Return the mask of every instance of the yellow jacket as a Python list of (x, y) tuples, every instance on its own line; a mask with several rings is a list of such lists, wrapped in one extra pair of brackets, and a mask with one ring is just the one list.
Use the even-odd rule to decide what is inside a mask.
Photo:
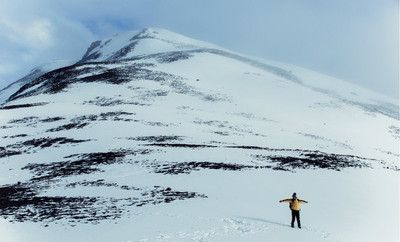
[(290, 208), (292, 210), (296, 211), (300, 211), (301, 204), (304, 203), (308, 203), (307, 201), (296, 198), (294, 199), (288, 199), (280, 200), (280, 202), (289, 202)]

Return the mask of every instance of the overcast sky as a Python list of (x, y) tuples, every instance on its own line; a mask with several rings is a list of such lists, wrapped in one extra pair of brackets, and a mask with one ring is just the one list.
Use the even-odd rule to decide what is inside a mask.
[(196, 0), (73, 0), (64, 1), (52, 0), (0, 0), (0, 87), (21, 77), (35, 66), (57, 59), (79, 59), (93, 40), (110, 36), (117, 32), (138, 29), (150, 26), (165, 28), (188, 36), (207, 41), (244, 54), (297, 65), (353, 82), (398, 99), (399, 87), (399, 5), (398, 0), (274, 0)]

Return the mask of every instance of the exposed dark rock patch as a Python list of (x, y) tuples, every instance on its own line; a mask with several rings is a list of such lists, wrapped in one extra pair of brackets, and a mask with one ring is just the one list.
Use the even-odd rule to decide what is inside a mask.
[(229, 163), (207, 162), (197, 162), (193, 161), (191, 162), (187, 162), (173, 163), (160, 165), (155, 167), (155, 173), (170, 174), (179, 174), (183, 173), (188, 174), (192, 172), (192, 171), (196, 171), (201, 169), (224, 170), (231, 170), (235, 171), (239, 170), (248, 169), (270, 168), (271, 167), (260, 166), (246, 165)]
[(42, 106), (48, 104), (47, 102), (42, 102), (38, 103), (34, 103), (24, 104), (10, 105), (0, 106), (0, 110), (16, 109), (23, 108), (39, 106)]
[(88, 181), (86, 180), (77, 182), (73, 182), (66, 185), (66, 187), (70, 187), (74, 188), (78, 186), (86, 186), (103, 187), (119, 187), (119, 185), (115, 182), (113, 183), (107, 182), (103, 179), (99, 179), (95, 181)]
[(157, 143), (160, 142), (174, 141), (178, 141), (182, 140), (182, 136), (169, 136), (162, 135), (158, 136), (146, 136), (130, 137), (126, 139), (131, 140), (140, 141), (153, 142)]
[(170, 123), (166, 123), (157, 121), (153, 121), (139, 120), (135, 120), (135, 122), (140, 122), (146, 125), (153, 126), (164, 127), (168, 127), (174, 124)]
[[(226, 57), (234, 59), (251, 65), (258, 68), (263, 69), (285, 79), (289, 80), (296, 83), (302, 84), (302, 81), (292, 72), (276, 66), (270, 65), (253, 60), (233, 53), (217, 49), (209, 48), (198, 48), (198, 49), (178, 51), (168, 52), (169, 54), (173, 53), (173, 56), (181, 57), (181, 59), (185, 59), (189, 58), (192, 54), (197, 53), (209, 53)], [(157, 57), (154, 55), (161, 55), (159, 54), (152, 54), (147, 56), (135, 57), (137, 58), (150, 58)], [(173, 60), (175, 58), (170, 58)]]
[(11, 149), (7, 147), (0, 147), (0, 158), (8, 157), (10, 156), (19, 155), (23, 153), (24, 152), (22, 152), (18, 150)]
[[(87, 83), (96, 82), (101, 82), (115, 84), (119, 84), (127, 82), (131, 81), (130, 80), (127, 76), (123, 75), (123, 73), (119, 73), (119, 69), (117, 68), (113, 68), (115, 69), (103, 69), (100, 73), (94, 72), (84, 77), (79, 78), (79, 76), (77, 76), (78, 80), (81, 82)], [(68, 83), (69, 85), (73, 83)], [(57, 92), (59, 92), (58, 89)]]
[(48, 117), (50, 118), (41, 119), (40, 122), (47, 123), (54, 122), (66, 119), (62, 117)]
[(36, 175), (32, 179), (41, 181), (46, 180), (52, 180), (70, 176), (85, 174), (89, 174), (95, 172), (99, 172), (103, 171), (98, 167), (104, 165), (109, 165), (117, 163), (122, 163), (127, 155), (142, 155), (147, 154), (152, 151), (148, 149), (142, 149), (140, 150), (132, 150), (134, 151), (124, 150), (92, 153), (82, 154), (78, 154), (65, 157), (67, 160), (63, 161), (50, 163), (46, 164), (29, 164), (22, 168), (29, 170)]
[(143, 90), (137, 89), (136, 91), (137, 95), (136, 97), (141, 100), (144, 101), (153, 101), (158, 97), (164, 97), (168, 95), (169, 93), (169, 91), (163, 90), (156, 90), (158, 89), (152, 90)]
[(132, 121), (132, 119), (128, 118), (125, 117), (127, 116), (131, 116), (135, 114), (133, 113), (121, 111), (117, 111), (113, 112), (109, 112), (101, 113), (97, 115), (91, 114), (93, 115), (87, 115), (79, 116), (70, 120), (74, 123), (91, 122), (98, 121), (108, 121), (106, 120), (113, 121)]
[(55, 132), (73, 129), (79, 129), (83, 128), (87, 126), (92, 122), (99, 121), (134, 121), (133, 119), (126, 117), (134, 115), (134, 113), (120, 111), (116, 111), (114, 112), (108, 112), (97, 114), (79, 116), (74, 118), (70, 120), (70, 123), (66, 124), (53, 128), (47, 130), (46, 132)]
[(2, 125), (1, 127), (0, 125), (0, 129), (6, 129), (13, 128), (13, 126), (9, 125)]
[(165, 188), (158, 186), (151, 188), (134, 188), (141, 191), (139, 196), (122, 198), (78, 196), (73, 197), (61, 196), (49, 196), (39, 195), (42, 188), (31, 182), (29, 183), (20, 183), (8, 185), (4, 185), (0, 187), (0, 216), (12, 222), (24, 222), (28, 221), (35, 222), (42, 222), (47, 227), (49, 223), (58, 222), (68, 224), (74, 226), (80, 223), (87, 223), (96, 224), (104, 220), (111, 220), (120, 218), (129, 211), (129, 206), (135, 206), (140, 207), (146, 205), (153, 205), (163, 203), (168, 203), (177, 200), (181, 200), (199, 197), (205, 199), (205, 195), (192, 192), (177, 191), (170, 188)]
[(214, 131), (213, 133), (217, 134), (218, 135), (224, 136), (228, 136), (231, 134), (229, 132), (223, 131)]
[(138, 43), (138, 41), (132, 41), (132, 42), (124, 47), (117, 51), (111, 56), (107, 58), (107, 61), (113, 60), (117, 60), (125, 57), (129, 52), (133, 51), (135, 47)]
[[(144, 145), (151, 146), (170, 147), (189, 148), (227, 148), (242, 149), (261, 150), (275, 150), (270, 148), (265, 147), (253, 146), (232, 145), (221, 146), (217, 145), (205, 144), (198, 144), (180, 143), (150, 143)], [(286, 149), (278, 149), (282, 151)]]
[(165, 188), (159, 186), (155, 186), (153, 189), (148, 192), (143, 192), (141, 195), (144, 197), (149, 196), (150, 198), (151, 199), (141, 201), (137, 203), (136, 202), (136, 206), (142, 206), (148, 204), (152, 204), (154, 205), (162, 203), (168, 203), (172, 202), (176, 200), (181, 200), (193, 198), (207, 198), (207, 196), (203, 194), (201, 194), (194, 192), (186, 192), (178, 191), (174, 190), (169, 187)]
[[(146, 144), (146, 146), (171, 147), (178, 148), (189, 148), (193, 149), (210, 148), (220, 148), (235, 149), (256, 150), (271, 153), (267, 155), (261, 154), (251, 156), (255, 158), (259, 161), (268, 162), (260, 167), (256, 166), (251, 166), (254, 168), (270, 168), (278, 170), (284, 170), (291, 171), (295, 169), (313, 169), (318, 168), (322, 169), (339, 170), (346, 168), (360, 168), (371, 167), (372, 162), (378, 162), (374, 159), (361, 157), (352, 155), (332, 154), (314, 150), (294, 149), (278, 149), (266, 147), (235, 145), (214, 145), (174, 143), (154, 143)], [(286, 155), (288, 151), (293, 155)]]
[(205, 93), (196, 89), (196, 88), (184, 82), (180, 79), (177, 79), (173, 80), (168, 83), (169, 87), (173, 89), (175, 93), (189, 95), (197, 97), (205, 101), (214, 102), (229, 101), (229, 99), (219, 94), (213, 94)]
[(26, 117), (18, 119), (13, 119), (8, 122), (10, 124), (16, 125), (20, 125), (22, 124), (26, 126), (30, 126), (35, 127), (40, 123), (49, 123), (54, 122), (65, 119), (61, 117), (50, 117), (42, 119), (36, 116), (29, 116), (27, 117)]
[[(91, 181), (84, 180), (67, 184), (65, 188), (74, 189), (78, 186), (101, 187), (106, 187), (112, 189), (119, 189), (129, 191), (136, 191), (131, 196), (119, 198), (94, 196), (51, 196), (43, 195), (42, 193), (55, 185), (59, 186), (59, 182), (61, 178), (100, 171), (99, 165), (109, 165), (124, 162), (124, 158), (128, 155), (145, 155), (152, 151), (147, 149), (140, 150), (125, 150), (71, 155), (66, 157), (68, 160), (61, 162), (55, 162), (47, 164), (29, 164), (23, 168), (31, 171), (35, 174), (29, 181), (22, 183), (11, 184), (0, 186), (0, 216), (12, 222), (24, 222), (28, 221), (37, 222), (42, 222), (46, 226), (51, 223), (57, 223), (68, 224), (74, 226), (81, 223), (90, 223), (95, 224), (105, 220), (110, 220), (117, 219), (121, 217), (130, 210), (132, 206), (140, 207), (146, 205), (152, 205), (193, 198), (205, 198), (205, 195), (194, 192), (178, 191), (168, 187), (155, 186), (150, 188), (121, 185), (115, 182), (107, 182), (103, 179)], [(42, 142), (38, 142), (38, 147), (45, 144)]]
[(393, 125), (389, 126), (389, 131), (392, 135), (394, 137), (397, 139), (400, 139), (400, 128)]
[(394, 164), (389, 164), (382, 162), (381, 163), (383, 168), (386, 169), (396, 171), (400, 171), (400, 165)]
[(210, 140), (209, 143), (209, 144), (216, 145), (221, 145), (219, 146), (226, 145), (236, 145), (236, 143), (225, 142), (223, 141)]
[(57, 147), (64, 144), (75, 144), (89, 141), (91, 140), (79, 140), (63, 137), (58, 137), (54, 138), (48, 137), (45, 137), (37, 139), (32, 139), (24, 141), (9, 145), (5, 147), (0, 147), (0, 158), (7, 157), (20, 154), (34, 152), (38, 149), (41, 149), (51, 147)]
[(87, 101), (86, 101), (82, 104), (88, 104), (105, 107), (108, 106), (124, 105), (124, 104), (140, 106), (148, 106), (151, 104), (136, 102), (138, 101), (130, 101), (122, 99), (116, 98), (100, 97), (96, 97), (95, 99)]
[(46, 132), (55, 132), (67, 130), (74, 129), (80, 129), (90, 124), (88, 122), (76, 123), (72, 122), (74, 123), (71, 123), (63, 125), (53, 128), (46, 130)]
[(210, 120), (206, 121), (198, 119), (199, 120), (196, 120), (192, 123), (204, 125), (211, 126), (219, 128), (225, 128), (229, 126), (229, 122), (227, 121)]
[(23, 86), (15, 93), (10, 98), (11, 101), (19, 98), (36, 95), (41, 93), (52, 94), (58, 93), (64, 91), (72, 85), (78, 83), (86, 83), (99, 82), (113, 84), (121, 84), (140, 79), (150, 80), (160, 82), (165, 82), (179, 78), (170, 74), (145, 68), (146, 67), (152, 66), (152, 64), (146, 63), (127, 63), (122, 67), (111, 67), (106, 64), (113, 64), (113, 62), (98, 62), (96, 63), (90, 63), (78, 64), (49, 72), (37, 79)]
[(131, 202), (131, 198), (120, 199), (96, 197), (88, 197), (44, 196), (40, 195), (38, 190), (31, 184), (25, 184), (17, 184), (7, 185), (0, 187), (0, 216), (1, 216), (13, 222), (23, 222), (27, 221), (48, 223), (64, 219), (66, 223), (73, 225), (78, 222), (83, 223), (96, 223), (101, 220), (120, 218), (125, 210), (117, 205), (123, 202)]
[(53, 146), (57, 147), (58, 145), (63, 144), (73, 144), (85, 142), (89, 141), (91, 140), (79, 140), (70, 138), (62, 137), (51, 138), (49, 137), (43, 137), (45, 138), (34, 139), (23, 141), (23, 142), (12, 145), (12, 147), (17, 148), (31, 147), (34, 148), (45, 148)]
[(266, 161), (275, 165), (272, 169), (282, 170), (307, 169), (314, 169), (318, 168), (323, 169), (327, 169), (340, 171), (344, 168), (365, 168), (370, 166), (365, 159), (356, 158), (352, 156), (333, 154), (329, 154), (321, 152), (311, 152), (309, 153), (302, 153), (297, 156), (291, 156), (269, 155), (254, 155), (255, 158), (260, 161)]
[(182, 60), (188, 59), (193, 56), (187, 52), (179, 51), (174, 51), (172, 52), (162, 53), (155, 56), (156, 60), (160, 63), (169, 63), (177, 61)]
[(92, 53), (93, 50), (101, 45), (101, 41), (95, 41), (91, 43), (91, 44), (88, 48), (86, 52), (82, 58), (79, 62), (82, 63), (91, 60), (99, 58), (102, 55), (98, 52), (94, 52)]
[(152, 143), (150, 144), (145, 144), (148, 146), (153, 146), (168, 147), (172, 147), (189, 148), (215, 148), (220, 147), (215, 145), (197, 144), (192, 144), (174, 143)]
[(136, 56), (128, 58), (125, 59), (128, 60), (132, 60), (130, 61), (141, 60), (145, 60), (154, 59), (159, 63), (171, 63), (176, 61), (188, 59), (194, 56), (188, 51), (171, 51), (169, 52), (157, 53), (153, 54)]
[(208, 126), (213, 128), (217, 128), (218, 130), (212, 132), (217, 134), (224, 135), (234, 134), (237, 135), (242, 136), (245, 134), (251, 134), (257, 136), (264, 136), (266, 135), (256, 133), (250, 129), (246, 129), (242, 128), (232, 125), (227, 121), (211, 120), (204, 120), (198, 119), (192, 122), (199, 125), (201, 125)]
[(286, 149), (273, 149), (266, 147), (255, 146), (241, 145), (229, 145), (224, 147), (228, 148), (241, 149), (258, 150), (277, 150), (282, 151)]
[(141, 190), (140, 188), (131, 186), (123, 185), (119, 185), (119, 184), (115, 182), (109, 183), (111, 182), (107, 182), (103, 179), (99, 179), (95, 181), (83, 181), (70, 183), (65, 186), (74, 188), (78, 186), (84, 186), (103, 187), (110, 187), (119, 188), (123, 190)]
[(29, 135), (25, 134), (18, 134), (16, 135), (4, 136), (1, 138), (13, 138), (26, 137)]
[(8, 123), (13, 124), (20, 124), (33, 123), (37, 123), (39, 119), (39, 118), (35, 116), (28, 116), (30, 117), (25, 117), (23, 118), (10, 120)]
[[(203, 92), (185, 82), (184, 78), (171, 74), (151, 69), (154, 64), (150, 63), (139, 63), (132, 61), (138, 59), (145, 59), (151, 56), (141, 56), (133, 58), (121, 60), (111, 60), (102, 62), (86, 63), (81, 63), (51, 71), (21, 87), (17, 92), (10, 96), (9, 100), (14, 100), (19, 98), (36, 95), (43, 93), (48, 94), (53, 94), (65, 91), (72, 85), (79, 83), (90, 83), (97, 82), (115, 84), (121, 84), (141, 80), (155, 81), (161, 85), (170, 87), (173, 92), (197, 97), (209, 102), (226, 101), (230, 100), (226, 97), (218, 93), (212, 94)], [(188, 57), (189, 53), (181, 53), (177, 52), (175, 53), (163, 54), (158, 56), (159, 60), (169, 62)], [(166, 95), (166, 91), (157, 93), (157, 95)], [(115, 67), (115, 63), (121, 64), (121, 67)]]

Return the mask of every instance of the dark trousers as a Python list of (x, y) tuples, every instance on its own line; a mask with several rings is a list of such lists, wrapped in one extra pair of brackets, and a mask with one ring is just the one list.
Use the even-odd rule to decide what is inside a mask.
[(294, 227), (294, 223), (297, 218), (297, 224), (299, 228), (301, 228), (300, 217), (300, 211), (291, 210), (292, 212), (292, 216), (291, 227)]

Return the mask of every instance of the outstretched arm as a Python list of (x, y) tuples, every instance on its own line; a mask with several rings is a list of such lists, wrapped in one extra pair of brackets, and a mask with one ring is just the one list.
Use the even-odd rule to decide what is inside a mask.
[(303, 200), (299, 200), (299, 201), (304, 203), (308, 203), (308, 201)]
[(279, 202), (289, 202), (293, 199), (282, 199), (284, 200), (280, 200)]

